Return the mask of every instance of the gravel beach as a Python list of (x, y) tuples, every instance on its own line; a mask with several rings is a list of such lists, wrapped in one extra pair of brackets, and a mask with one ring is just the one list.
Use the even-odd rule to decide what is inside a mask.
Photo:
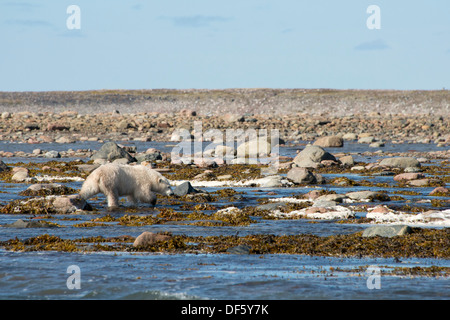
[(192, 131), (195, 121), (202, 121), (202, 130), (215, 129), (278, 129), (283, 140), (313, 140), (320, 136), (349, 134), (348, 138), (369, 137), (379, 140), (390, 140), (443, 143), (448, 145), (449, 137), (450, 92), (446, 90), (434, 91), (391, 91), (337, 90), (321, 89), (313, 90), (291, 89), (239, 89), (217, 90), (161, 90), (113, 90), (70, 92), (0, 92), (0, 140), (10, 141), (39, 142), (69, 141), (83, 139), (114, 139), (118, 136), (128, 136), (130, 140), (155, 141), (170, 141), (174, 130), (184, 128)]

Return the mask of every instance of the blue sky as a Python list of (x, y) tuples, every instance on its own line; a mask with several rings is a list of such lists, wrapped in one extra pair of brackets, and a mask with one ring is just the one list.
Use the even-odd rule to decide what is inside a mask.
[[(62, 90), (188, 88), (222, 89), (227, 88), (308, 88), (428, 90), (450, 88), (450, 0), (413, 1), (347, 0), (342, 1), (322, 0), (230, 0), (226, 1), (206, 0), (133, 0), (129, 1), (109, 0), (0, 0), (0, 91), (47, 91)], [(81, 29), (69, 30), (65, 23), (70, 16), (66, 11), (69, 5), (77, 5), (80, 9)], [(369, 29), (365, 23), (372, 14), (365, 12), (371, 4), (380, 7), (380, 29)]]

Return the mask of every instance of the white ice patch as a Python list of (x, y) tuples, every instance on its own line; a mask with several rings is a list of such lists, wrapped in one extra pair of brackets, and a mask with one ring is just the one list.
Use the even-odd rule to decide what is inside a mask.
[(355, 213), (351, 209), (341, 206), (337, 205), (332, 207), (325, 207), (326, 212), (310, 212), (312, 207), (306, 208), (299, 210), (292, 211), (287, 213), (282, 212), (279, 210), (274, 210), (271, 215), (278, 218), (290, 218), (301, 217), (309, 219), (321, 219), (325, 220), (340, 219), (346, 219), (354, 217)]
[[(265, 178), (247, 180), (239, 181), (226, 180), (220, 181), (197, 181), (195, 180), (189, 181), (193, 187), (255, 187), (268, 187), (270, 188), (275, 187), (279, 187), (290, 186), (291, 184), (288, 180), (281, 177), (276, 176), (263, 177)], [(185, 180), (172, 180), (170, 185), (176, 186), (187, 181)]]
[(236, 207), (228, 207), (217, 211), (216, 214), (238, 214), (242, 212), (243, 211)]
[(307, 199), (299, 199), (291, 197), (284, 197), (282, 198), (270, 198), (269, 201), (278, 202), (296, 203), (299, 203), (310, 202), (313, 200)]
[(445, 210), (441, 211), (430, 211), (418, 214), (409, 214), (391, 210), (387, 213), (371, 212), (373, 209), (366, 214), (367, 218), (373, 219), (375, 223), (396, 224), (404, 224), (422, 226), (441, 226), (450, 227), (450, 209)]
[(75, 181), (82, 181), (86, 180), (80, 177), (70, 177), (58, 176), (54, 176), (42, 175), (44, 176), (40, 176), (30, 177), (25, 179), (26, 182), (31, 182), (36, 181), (40, 182), (47, 181), (45, 182), (54, 181), (62, 181), (66, 180)]

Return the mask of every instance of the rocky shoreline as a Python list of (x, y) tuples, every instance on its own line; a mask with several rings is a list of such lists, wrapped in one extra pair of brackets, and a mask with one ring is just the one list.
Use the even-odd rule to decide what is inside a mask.
[[(10, 250), (27, 251), (41, 250), (76, 251), (122, 250), (132, 252), (141, 251), (179, 253), (221, 253), (254, 254), (279, 253), (353, 257), (367, 256), (449, 258), (449, 213), (450, 143), (449, 92), (445, 90), (429, 92), (308, 90), (232, 89), (226, 90), (111, 90), (82, 92), (0, 93), (0, 142), (34, 144), (32, 152), (0, 150), (0, 179), (3, 183), (27, 186), (19, 195), (26, 198), (0, 204), (0, 212), (5, 215), (30, 215), (30, 221), (18, 220), (1, 228), (61, 228), (62, 216), (105, 213), (76, 196), (78, 191), (63, 184), (84, 180), (91, 171), (107, 162), (149, 165), (163, 173), (172, 181), (176, 197), (158, 197), (159, 207), (149, 215), (128, 206), (118, 215), (107, 214), (76, 224), (73, 228), (91, 228), (115, 225), (134, 226), (182, 224), (209, 227), (221, 226), (244, 227), (262, 220), (308, 219), (314, 222), (333, 219), (337, 223), (361, 225), (373, 224), (380, 229), (367, 228), (364, 232), (325, 237), (307, 235), (289, 236), (257, 235), (253, 236), (195, 237), (174, 236), (169, 234), (148, 235), (149, 243), (135, 244), (139, 237), (126, 236), (116, 239), (67, 240), (45, 234), (25, 240), (13, 239), (1, 242), (0, 247)], [(254, 142), (263, 153), (257, 157), (277, 160), (279, 166), (275, 168), (265, 163), (248, 164), (251, 142), (240, 151), (218, 146), (210, 152), (179, 158), (157, 149), (139, 150), (132, 146), (118, 145), (129, 141), (178, 143), (181, 139), (179, 129), (187, 129), (192, 141), (212, 141), (195, 131), (198, 122), (204, 132), (213, 129), (224, 132), (228, 129), (279, 130), (281, 146), (296, 148), (298, 153), (292, 157), (269, 154), (272, 146), (266, 138)], [(364, 145), (364, 156), (380, 156), (384, 158), (368, 163), (355, 161), (355, 154), (341, 152), (330, 154), (324, 148), (340, 148), (349, 141)], [(246, 198), (235, 191), (234, 187), (245, 187), (273, 189), (256, 205), (235, 207)], [(418, 143), (433, 146), (434, 151), (382, 152), (384, 144)], [(100, 150), (81, 149), (43, 150), (41, 144), (62, 146), (86, 141), (102, 143)], [(276, 198), (277, 190), (300, 186), (315, 186), (311, 192)], [(422, 195), (428, 199), (408, 200), (404, 197), (411, 194)], [(380, 183), (370, 180), (380, 176), (389, 177), (389, 182)], [(202, 191), (202, 187), (218, 187), (217, 193)], [(362, 191), (340, 191), (350, 187), (365, 187)], [(7, 163), (14, 158), (27, 159), (24, 163)], [(367, 212), (366, 218), (357, 218), (355, 212)], [(416, 193), (419, 188), (430, 188), (424, 193)], [(437, 271), (449, 276), (448, 269)], [(323, 177), (329, 174), (338, 176), (332, 179)], [(399, 228), (390, 227), (394, 223), (401, 224)], [(326, 186), (337, 188), (332, 193)], [(357, 175), (365, 179), (348, 178)], [(217, 205), (222, 200), (226, 205)]]
[(434, 91), (384, 91), (272, 89), (230, 89), (228, 90), (115, 90), (72, 92), (0, 92), (0, 140), (34, 143), (110, 140), (170, 141), (175, 130), (182, 129), (193, 130), (195, 121), (201, 122), (203, 131), (211, 129), (225, 130), (230, 129), (278, 129), (281, 138), (287, 141), (313, 140), (321, 136), (340, 135), (355, 139), (368, 135), (374, 137), (374, 141), (422, 142), (448, 145), (450, 140), (450, 118), (450, 94), (448, 90)]

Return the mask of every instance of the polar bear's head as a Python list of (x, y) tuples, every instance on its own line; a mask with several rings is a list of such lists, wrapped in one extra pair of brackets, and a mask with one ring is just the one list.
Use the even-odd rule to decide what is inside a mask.
[(172, 189), (171, 188), (170, 183), (168, 179), (161, 175), (160, 174), (157, 178), (157, 187), (153, 189), (155, 190), (154, 191), (160, 194), (170, 196), (174, 194)]

